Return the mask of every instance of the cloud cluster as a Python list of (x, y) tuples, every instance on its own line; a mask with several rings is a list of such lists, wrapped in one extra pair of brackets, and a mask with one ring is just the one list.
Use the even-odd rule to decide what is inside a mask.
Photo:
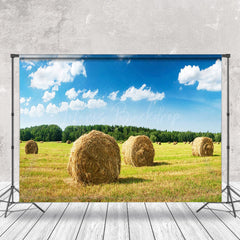
[(26, 108), (22, 109), (21, 107), (20, 112), (22, 114), (29, 115), (31, 117), (41, 117), (43, 114), (45, 110), (43, 105), (41, 104), (36, 105), (38, 106), (32, 106), (30, 109), (30, 110)]
[(117, 97), (117, 95), (119, 91), (117, 91), (110, 93), (108, 96), (108, 98), (112, 100), (113, 101), (115, 101)]
[(65, 95), (71, 100), (76, 98), (81, 91), (79, 90), (80, 91), (75, 91), (75, 88), (73, 88), (69, 89), (68, 91), (66, 91)]
[(31, 99), (31, 97), (27, 98), (21, 97), (20, 100), (20, 104), (26, 103), (25, 104), (25, 106), (28, 106)]
[(164, 99), (165, 95), (165, 93), (163, 92), (161, 93), (157, 92), (155, 93), (151, 91), (151, 88), (146, 88), (146, 84), (144, 84), (138, 89), (133, 86), (129, 88), (125, 91), (121, 97), (121, 101), (125, 101), (128, 98), (132, 99), (133, 101), (137, 101), (145, 99), (149, 101), (160, 101)]
[(213, 65), (205, 69), (201, 70), (200, 70), (199, 66), (192, 66), (188, 65), (181, 69), (178, 78), (178, 80), (180, 84), (189, 85), (194, 85), (197, 81), (198, 83), (197, 90), (217, 91), (221, 91), (221, 61), (217, 60)]
[(24, 65), (22, 66), (27, 70), (25, 71), (29, 71), (33, 69), (31, 68), (36, 65), (35, 64), (33, 61), (25, 60), (23, 61)]
[(84, 61), (76, 61), (70, 62), (64, 61), (58, 60), (60, 61), (51, 61), (47, 64), (48, 65), (43, 67), (39, 67), (37, 71), (30, 74), (31, 80), (31, 87), (39, 89), (46, 90), (50, 88), (50, 87), (54, 87), (55, 89), (59, 86), (64, 82), (72, 82), (75, 76), (80, 74), (86, 77), (86, 70), (84, 65)]
[(55, 97), (55, 92), (54, 91), (50, 93), (51, 92), (45, 91), (43, 97), (42, 98), (44, 102), (48, 102), (49, 101)]
[(82, 97), (85, 98), (94, 98), (97, 93), (98, 93), (98, 89), (94, 91), (88, 90), (88, 91), (83, 93)]
[(31, 117), (38, 117), (42, 116), (45, 111), (48, 114), (56, 114), (60, 112), (64, 112), (69, 110), (68, 109), (75, 111), (78, 111), (83, 110), (87, 108), (92, 109), (105, 107), (107, 104), (104, 100), (100, 99), (89, 99), (88, 102), (84, 102), (78, 99), (74, 100), (73, 99), (70, 103), (64, 102), (63, 102), (58, 106), (52, 103), (49, 103), (46, 108), (45, 110), (44, 107), (42, 104), (38, 104), (37, 106), (32, 106), (30, 110), (26, 108), (21, 108), (20, 111), (21, 114), (28, 115)]

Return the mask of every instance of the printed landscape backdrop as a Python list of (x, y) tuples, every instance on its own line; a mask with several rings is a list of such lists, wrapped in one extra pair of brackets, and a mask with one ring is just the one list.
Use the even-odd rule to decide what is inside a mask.
[[(221, 201), (221, 56), (217, 55), (193, 56), (162, 56), (158, 55), (150, 56), (96, 56), (90, 55), (77, 58), (73, 60), (47, 59), (30, 59), (20, 57), (20, 200), (24, 202), (35, 201), (114, 201)], [(74, 181), (67, 170), (71, 149), (75, 140), (91, 130), (97, 130), (105, 133), (115, 138), (120, 148), (121, 156), (121, 170), (117, 181), (111, 183), (95, 184), (84, 184)], [(153, 166), (135, 167), (124, 163), (122, 153), (122, 145), (130, 136), (145, 135), (152, 141), (155, 152)], [(199, 136), (210, 137), (214, 143), (214, 149), (213, 156), (202, 157), (192, 155), (192, 141)], [(38, 145), (38, 154), (25, 154), (25, 148), (26, 142), (32, 138)]]

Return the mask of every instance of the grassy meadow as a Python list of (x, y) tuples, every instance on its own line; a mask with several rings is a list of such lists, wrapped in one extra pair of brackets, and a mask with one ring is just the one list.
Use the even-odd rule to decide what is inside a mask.
[[(50, 202), (76, 202), (80, 201), (95, 202), (101, 202), (105, 201), (120, 202), (122, 201), (131, 202), (163, 202), (194, 201), (198, 202), (207, 201), (221, 201), (221, 144), (214, 144), (214, 155), (211, 157), (193, 157), (190, 144), (179, 143), (176, 145), (165, 143), (161, 145), (154, 144), (155, 151), (154, 166), (138, 168), (126, 165), (122, 162), (121, 171), (118, 182), (109, 184), (95, 185), (90, 185), (86, 186), (82, 184), (74, 183), (67, 171), (67, 165), (72, 144), (50, 142), (38, 143), (39, 153), (35, 155), (26, 155), (24, 151), (25, 142), (20, 143), (20, 201), (27, 202), (39, 202), (43, 201)], [(120, 148), (123, 144), (119, 144)]]

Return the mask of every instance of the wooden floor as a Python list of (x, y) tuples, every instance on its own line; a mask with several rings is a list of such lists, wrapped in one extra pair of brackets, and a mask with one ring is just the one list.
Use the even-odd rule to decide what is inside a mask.
[[(196, 213), (197, 209), (202, 206), (202, 203), (39, 203), (39, 206), (46, 210), (44, 214), (31, 204), (18, 204), (10, 206), (10, 212), (7, 218), (3, 217), (5, 207), (5, 203), (0, 203), (0, 239), (8, 240), (29, 239), (27, 240), (46, 239), (69, 240), (76, 239), (86, 240), (103, 239), (111, 240), (120, 239), (142, 240), (163, 239), (202, 239), (222, 239), (227, 240), (236, 239), (240, 239), (240, 202), (236, 202), (235, 206), (237, 210), (238, 217), (234, 218), (230, 212), (230, 206), (225, 204), (211, 204), (200, 212)], [(0, 183), (0, 195), (6, 190), (9, 184), (5, 183)], [(240, 193), (240, 183), (231, 183), (235, 190)]]

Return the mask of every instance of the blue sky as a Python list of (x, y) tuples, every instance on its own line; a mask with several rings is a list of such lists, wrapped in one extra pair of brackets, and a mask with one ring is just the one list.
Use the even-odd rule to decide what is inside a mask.
[(160, 58), (149, 59), (143, 58), (125, 58), (121, 56), (117, 58), (101, 59), (87, 58), (76, 60), (20, 60), (20, 101), (21, 115), (20, 128), (45, 124), (57, 124), (63, 129), (69, 125), (84, 125), (101, 124), (142, 126), (161, 130), (194, 131), (202, 131), (221, 132), (221, 58), (178, 58), (174, 59)]

